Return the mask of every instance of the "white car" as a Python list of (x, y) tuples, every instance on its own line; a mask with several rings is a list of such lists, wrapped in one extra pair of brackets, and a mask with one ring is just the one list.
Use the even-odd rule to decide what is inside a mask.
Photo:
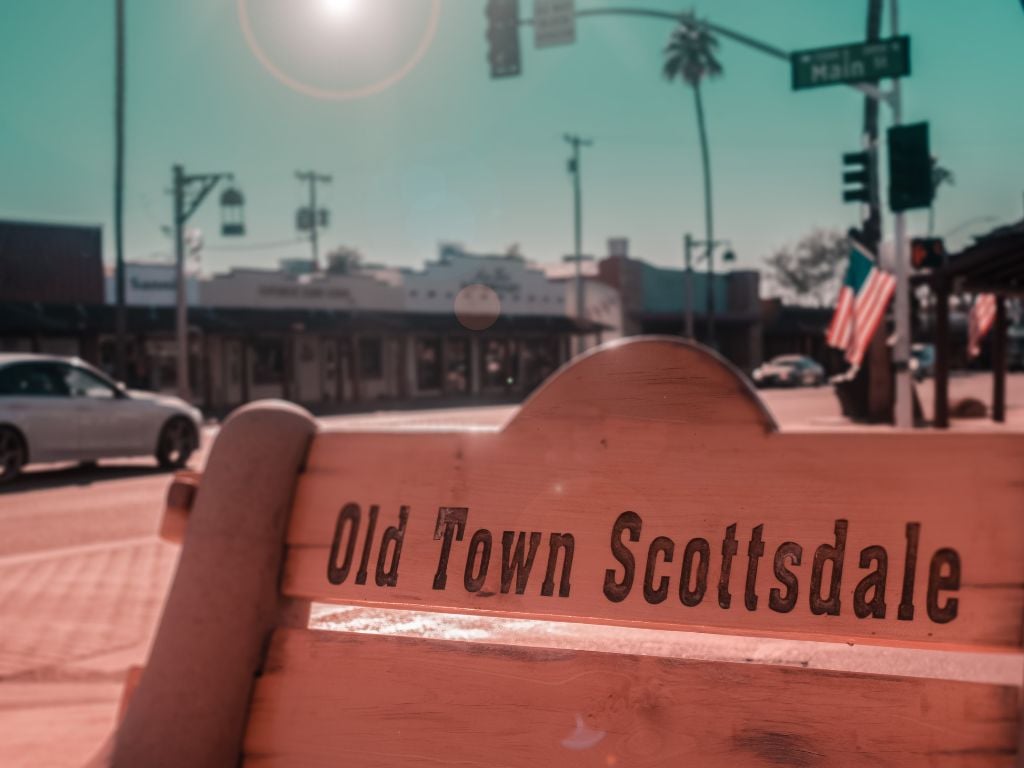
[(753, 371), (752, 377), (757, 387), (784, 386), (788, 387), (805, 386), (819, 386), (825, 383), (826, 377), (824, 368), (812, 359), (801, 355), (780, 355), (763, 364)]
[(201, 417), (199, 410), (177, 398), (126, 389), (80, 359), (41, 355), (0, 353), (0, 484), (12, 480), (27, 463), (68, 461), (93, 462), (101, 458), (153, 455), (162, 467), (173, 468), (183, 466), (199, 444)]

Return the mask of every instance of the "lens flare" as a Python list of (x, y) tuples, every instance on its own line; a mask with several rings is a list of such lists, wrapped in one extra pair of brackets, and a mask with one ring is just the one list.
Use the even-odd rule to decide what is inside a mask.
[[(249, 15), (249, 0), (236, 0), (240, 25), (245, 39), (251, 53), (269, 74), (292, 90), (313, 98), (329, 101), (343, 101), (359, 99), (380, 93), (398, 82), (412, 72), (429, 49), (436, 35), (441, 9), (442, 0), (430, 0), (430, 15), (415, 49), (409, 58), (389, 75), (375, 82), (361, 87), (341, 90), (319, 87), (302, 81), (285, 72), (267, 53), (259, 42), (254, 32)], [(340, 18), (352, 17), (359, 8), (361, 0), (322, 0), (324, 11)]]

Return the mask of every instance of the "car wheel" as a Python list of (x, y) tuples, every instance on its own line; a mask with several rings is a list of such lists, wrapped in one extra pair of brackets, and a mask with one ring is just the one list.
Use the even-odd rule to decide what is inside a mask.
[(184, 466), (196, 448), (198, 442), (195, 428), (188, 420), (182, 417), (174, 417), (167, 422), (162, 429), (159, 437), (156, 458), (162, 468), (173, 469), (180, 468)]
[(10, 427), (0, 427), (0, 485), (11, 481), (19, 475), (27, 459), (27, 450), (22, 434)]

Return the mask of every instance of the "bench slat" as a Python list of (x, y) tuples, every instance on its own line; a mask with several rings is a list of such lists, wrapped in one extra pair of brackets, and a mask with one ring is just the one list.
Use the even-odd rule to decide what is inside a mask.
[[(733, 428), (711, 429), (695, 437), (679, 424), (597, 419), (557, 421), (546, 431), (516, 429), (514, 424), (497, 434), (319, 434), (296, 493), (283, 586), (285, 593), (313, 600), (647, 624), (759, 634), (798, 633), (802, 636), (1020, 648), (1024, 613), (1024, 536), (1020, 535), (1020, 510), (1024, 508), (1024, 438), (1018, 435), (781, 434), (749, 431), (739, 440)], [(814, 555), (820, 544), (836, 545), (836, 522), (848, 522), (838, 615), (814, 615), (809, 602)], [(960, 561), (960, 590), (939, 593), (938, 606), (956, 598), (958, 615), (944, 624), (931, 619), (927, 608), (931, 560), (939, 550), (952, 550)], [(521, 595), (501, 584), (504, 531), (540, 534), (534, 567)], [(619, 536), (636, 560), (632, 588), (621, 602), (610, 601), (603, 586), (609, 568), (621, 579), (624, 569), (610, 548), (616, 519), (629, 509), (643, 522), (636, 543), (625, 529)], [(883, 546), (888, 560), (884, 618), (855, 616), (855, 589), (878, 565), (873, 559), (860, 568), (862, 549)], [(330, 550), (340, 512), (349, 502), (359, 506), (360, 520), (350, 571), (342, 584), (328, 580)], [(678, 595), (686, 546), (699, 537), (707, 541), (709, 564), (702, 601), (687, 607)], [(375, 569), (385, 528), (398, 525), (402, 506), (409, 512), (395, 587), (376, 585)], [(798, 579), (797, 600), (789, 613), (771, 609), (771, 589), (787, 592), (773, 570), (778, 547), (787, 540), (802, 546), (802, 562), (785, 564)], [(444, 589), (433, 587), (444, 539), (434, 539), (441, 506), (468, 509), (462, 541), (452, 541)], [(559, 597), (564, 550), (556, 551), (553, 595), (541, 595), (551, 552), (550, 534), (571, 533), (574, 553), (568, 597)], [(468, 591), (465, 571), (474, 531), (490, 531), (491, 549), (488, 573), (477, 591)], [(650, 584), (656, 588), (667, 577), (665, 599), (656, 603), (644, 595), (645, 566), (654, 538), (667, 537), (674, 548), (671, 564), (659, 553)], [(908, 524), (917, 526), (917, 562), (913, 574), (913, 618), (902, 618)], [(736, 525), (727, 610), (720, 607), (718, 588), (727, 526)], [(764, 548), (756, 573), (754, 611), (746, 605), (749, 541), (759, 525)], [(357, 584), (371, 507), (379, 508), (364, 584)], [(820, 595), (828, 596), (832, 563), (823, 562)], [(695, 552), (691, 565), (691, 588), (696, 588), (701, 553)], [(341, 565), (350, 531), (347, 527), (336, 564)], [(481, 541), (473, 567), (478, 573), (485, 546)]]
[(679, 660), (666, 658), (298, 630), (279, 630), (271, 645), (264, 674), (257, 683), (245, 743), (246, 766), (253, 768), (331, 767), (343, 764), (387, 768), (422, 766), (630, 766), (699, 765), (705, 768), (745, 766), (928, 766), (932, 768), (1011, 766), (1016, 752), (1018, 689), (990, 685), (837, 673), (779, 667)]

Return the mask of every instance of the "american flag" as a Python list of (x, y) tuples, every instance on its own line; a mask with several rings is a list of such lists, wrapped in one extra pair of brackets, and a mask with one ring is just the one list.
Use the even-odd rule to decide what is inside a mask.
[(969, 326), (968, 353), (969, 357), (976, 357), (980, 354), (982, 341), (993, 325), (996, 313), (996, 298), (994, 294), (978, 294), (972, 306), (969, 316)]
[(895, 290), (896, 282), (894, 276), (878, 268), (872, 255), (862, 245), (852, 240), (850, 260), (833, 317), (827, 330), (826, 341), (828, 345), (845, 351), (845, 359), (854, 367), (859, 366), (862, 362), (868, 346), (884, 316), (888, 304)]

